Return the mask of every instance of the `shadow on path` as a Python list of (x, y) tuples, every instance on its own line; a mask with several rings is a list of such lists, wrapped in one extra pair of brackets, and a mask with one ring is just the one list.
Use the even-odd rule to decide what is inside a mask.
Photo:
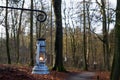
[(81, 73), (76, 75), (72, 75), (67, 79), (65, 80), (97, 80), (93, 77), (95, 76), (95, 72), (83, 72)]

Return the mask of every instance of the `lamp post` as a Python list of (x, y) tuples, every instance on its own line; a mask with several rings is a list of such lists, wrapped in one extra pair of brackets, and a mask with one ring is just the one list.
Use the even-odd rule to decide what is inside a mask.
[(46, 57), (46, 51), (45, 46), (46, 48), (46, 43), (44, 38), (39, 38), (37, 41), (37, 45), (36, 58), (36, 63), (34, 67), (33, 68), (32, 73), (35, 74), (48, 74), (49, 72), (48, 68), (45, 63), (46, 63), (47, 58)]
[[(46, 52), (46, 42), (44, 38), (39, 38), (37, 40), (37, 45), (36, 58), (36, 63), (34, 67), (33, 68), (32, 73), (35, 74), (48, 74), (49, 72), (48, 67), (46, 65), (46, 59), (47, 61)], [(45, 21), (47, 17), (46, 13), (42, 13), (38, 15), (37, 18), (37, 19), (40, 23)], [(38, 36), (40, 37), (40, 35)], [(41, 27), (41, 26), (40, 25), (40, 27)]]
[[(45, 39), (41, 38), (40, 39), (40, 34), (39, 37), (37, 40), (37, 45), (36, 58), (36, 63), (34, 67), (33, 68), (32, 73), (35, 74), (48, 74), (49, 73), (48, 68), (45, 63), (46, 63), (47, 58), (46, 57), (46, 51), (45, 47), (46, 49), (46, 44)], [(40, 25), (42, 21), (43, 22), (46, 20), (47, 16), (45, 12), (41, 10), (30, 9), (22, 8), (8, 7), (4, 6), (0, 6), (0, 8), (4, 8), (18, 10), (32, 11), (39, 12), (39, 16), (38, 14), (37, 19), (40, 23)], [(41, 26), (40, 27), (41, 29)]]

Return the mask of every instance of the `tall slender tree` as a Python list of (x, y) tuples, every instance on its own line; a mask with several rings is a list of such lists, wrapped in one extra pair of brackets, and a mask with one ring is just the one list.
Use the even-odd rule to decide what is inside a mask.
[(120, 19), (119, 21), (120, 17), (120, 5), (119, 7), (120, 3), (120, 0), (117, 0), (116, 14), (116, 18), (115, 31), (115, 50), (113, 62), (112, 67), (111, 76), (110, 80), (120, 80)]
[(51, 1), (51, 17), (50, 15), (51, 19), (51, 24), (49, 25), (51, 25), (50, 31), (51, 43), (51, 56), (52, 54), (50, 64), (53, 65), (54, 65), (54, 57), (52, 61), (52, 56), (54, 55), (53, 52), (53, 44), (52, 46), (53, 42), (53, 34), (52, 36), (53, 31), (52, 33), (53, 28), (52, 25), (53, 26), (52, 22), (53, 20), (52, 16), (53, 17), (52, 15), (53, 13), (52, 9), (53, 11), (52, 7), (53, 9), (52, 3)]
[(107, 66), (104, 67), (108, 70), (110, 70), (109, 59), (109, 47), (108, 36), (107, 23), (106, 17), (107, 19), (106, 15), (105, 4), (106, 4), (104, 0), (101, 0), (102, 6), (101, 5), (102, 11), (102, 16), (103, 24), (102, 22), (103, 26), (103, 47), (104, 55), (105, 59), (104, 57), (105, 63), (103, 64)]
[(61, 2), (63, 1), (59, 0), (52, 0), (54, 9), (55, 17), (56, 32), (55, 41), (55, 53), (56, 55), (55, 60), (55, 64), (53, 68), (53, 70), (61, 71), (65, 71), (63, 64), (63, 36), (62, 25), (62, 21), (61, 8)]
[[(21, 25), (22, 18), (23, 10), (22, 10), (20, 14), (19, 25), (17, 33), (17, 64), (19, 61), (19, 53), (20, 41), (20, 37)], [(22, 9), (24, 6), (24, 2), (26, 1), (23, 0)]]
[[(33, 11), (31, 11), (30, 16), (30, 66), (33, 66), (34, 62), (33, 55)], [(33, 0), (31, 0), (31, 9), (33, 9)]]
[[(9, 45), (9, 29), (7, 28), (9, 28), (7, 20), (8, 20), (8, 9), (6, 8), (5, 19), (5, 24), (6, 36), (6, 48), (8, 61), (8, 64), (11, 64), (10, 54)], [(8, 0), (6, 0), (6, 6), (7, 8), (8, 4)]]
[(109, 46), (108, 33), (107, 22), (106, 9), (106, 0), (101, 0), (101, 3), (98, 2), (98, 0), (96, 0), (97, 4), (99, 5), (101, 9), (102, 19), (102, 25), (103, 29), (102, 27), (103, 32), (102, 30), (103, 34), (103, 40), (102, 38), (103, 46), (103, 51), (104, 63), (104, 67), (106, 70), (110, 70), (110, 59), (109, 61), (110, 57)]
[(83, 43), (84, 49), (83, 47), (84, 51), (83, 49), (84, 53), (84, 70), (88, 70), (87, 65), (87, 60), (86, 56), (87, 52), (87, 48), (86, 37), (86, 18), (85, 5), (85, 0), (83, 0), (83, 23), (84, 21), (83, 25), (84, 29), (83, 34)]

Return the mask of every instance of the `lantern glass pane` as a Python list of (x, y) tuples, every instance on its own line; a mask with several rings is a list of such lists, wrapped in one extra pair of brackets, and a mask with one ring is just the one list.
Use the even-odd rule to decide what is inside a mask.
[(45, 53), (40, 53), (40, 54), (39, 58), (40, 62), (44, 62), (45, 60)]

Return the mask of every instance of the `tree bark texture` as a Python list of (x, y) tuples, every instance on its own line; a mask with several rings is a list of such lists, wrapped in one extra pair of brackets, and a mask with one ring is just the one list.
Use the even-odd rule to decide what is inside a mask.
[[(9, 45), (9, 31), (8, 26), (9, 28), (8, 24), (7, 19), (8, 21), (8, 11), (6, 7), (5, 20), (5, 24), (6, 36), (6, 48), (8, 61), (8, 64), (11, 64), (10, 54)], [(6, 0), (6, 6), (8, 6), (8, 0)]]
[[(107, 19), (106, 14), (105, 5), (105, 1), (103, 0), (101, 0), (102, 6), (101, 5), (102, 11), (102, 16), (103, 24), (102, 22), (103, 26), (103, 47), (104, 59), (104, 63), (105, 69), (110, 70), (110, 66), (109, 57), (110, 59), (109, 46), (108, 35), (107, 22), (106, 17)], [(106, 66), (105, 67), (105, 65), (106, 65)]]
[[(33, 52), (33, 11), (31, 11), (30, 16), (30, 66), (33, 66), (34, 65)], [(31, 9), (33, 9), (33, 0), (31, 0)]]
[(84, 70), (88, 70), (87, 65), (87, 60), (86, 56), (87, 52), (87, 48), (86, 35), (86, 19), (85, 6), (85, 0), (83, 0), (83, 18), (84, 24), (83, 25), (84, 29), (83, 38), (83, 43), (84, 49), (83, 47), (84, 51), (83, 49), (84, 53)]
[(117, 4), (116, 13), (116, 19), (115, 32), (115, 49), (114, 58), (112, 66), (111, 76), (110, 80), (120, 80), (120, 19), (119, 21), (120, 17), (120, 5), (119, 7), (120, 3), (120, 0), (117, 0)]
[(56, 55), (55, 60), (55, 64), (53, 68), (53, 70), (62, 71), (64, 71), (65, 70), (63, 64), (63, 37), (62, 24), (61, 8), (61, 0), (52, 0), (54, 9), (55, 17), (56, 32), (55, 41), (55, 53)]
[[(19, 53), (20, 41), (20, 37), (21, 25), (22, 18), (23, 10), (22, 10), (20, 14), (19, 25), (17, 35), (17, 63), (19, 63), (19, 57), (20, 59), (19, 55), (20, 51)], [(23, 0), (22, 9), (24, 6), (24, 2), (26, 1)]]

